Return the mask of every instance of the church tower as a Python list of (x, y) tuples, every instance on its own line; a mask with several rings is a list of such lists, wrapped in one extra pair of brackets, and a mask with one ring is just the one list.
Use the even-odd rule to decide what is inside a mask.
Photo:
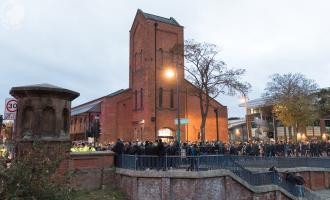
[[(183, 31), (183, 27), (173, 18), (166, 18), (146, 13), (141, 10), (138, 10), (130, 31), (129, 86), (132, 92), (133, 124), (134, 138), (141, 140), (153, 140), (159, 136), (171, 137), (175, 137), (176, 127), (174, 121), (177, 114), (176, 81), (175, 77), (171, 78), (166, 77), (165, 73), (167, 69), (175, 70), (178, 66), (178, 79), (180, 90), (180, 117), (184, 118), (185, 112), (185, 108), (186, 96), (184, 90), (180, 85), (184, 83), (183, 52), (173, 53), (173, 47), (184, 44)], [(182, 128), (182, 138), (184, 138), (184, 128)]]

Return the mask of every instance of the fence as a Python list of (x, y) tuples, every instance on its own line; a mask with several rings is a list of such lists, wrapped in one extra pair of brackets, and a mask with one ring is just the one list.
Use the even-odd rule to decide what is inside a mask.
[[(314, 200), (319, 198), (306, 189), (306, 192), (303, 186), (298, 186), (293, 183), (289, 182), (284, 178), (275, 172), (258, 173), (254, 173), (242, 166), (255, 167), (269, 167), (273, 166), (280, 167), (286, 167), (303, 166), (308, 162), (308, 166), (319, 167), (330, 167), (327, 163), (330, 162), (328, 159), (324, 159), (324, 164), (321, 159), (307, 158), (272, 158), (250, 157), (233, 156), (213, 155), (189, 156), (165, 156), (161, 157), (157, 156), (139, 155), (122, 155), (116, 158), (116, 166), (122, 168), (136, 170), (157, 169), (157, 170), (180, 169), (199, 171), (217, 169), (225, 169), (230, 171), (253, 186), (270, 185), (276, 185), (284, 189), (293, 195), (299, 197), (313, 197)], [(293, 160), (297, 160), (296, 164), (293, 165)]]
[(229, 162), (234, 162), (242, 166), (249, 168), (269, 168), (273, 166), (280, 168), (312, 167), (319, 168), (330, 168), (330, 158), (287, 157), (267, 157), (245, 156), (235, 156), (213, 155), (189, 156), (166, 156), (168, 155), (162, 157), (145, 155), (123, 155), (122, 157), (118, 157), (117, 160), (116, 165), (123, 168), (139, 170), (150, 169), (160, 169), (179, 168), (183, 168), (195, 170), (201, 170), (216, 169), (223, 168), (227, 166)]
[(273, 166), (274, 166), (278, 168), (286, 168), (307, 167), (326, 168), (330, 168), (330, 159), (328, 158), (305, 157), (264, 157), (244, 156), (232, 156), (232, 160), (233, 159), (240, 164), (245, 167), (258, 168), (269, 168)]

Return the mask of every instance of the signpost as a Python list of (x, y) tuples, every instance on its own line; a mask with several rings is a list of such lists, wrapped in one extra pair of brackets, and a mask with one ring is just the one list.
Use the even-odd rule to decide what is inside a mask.
[[(184, 125), (189, 124), (189, 119), (187, 118), (180, 118), (180, 125)], [(179, 124), (178, 123), (178, 118), (177, 118), (173, 121), (175, 121), (175, 125)]]
[(5, 101), (5, 110), (3, 120), (14, 120), (16, 119), (17, 105), (17, 100), (13, 98), (7, 98)]

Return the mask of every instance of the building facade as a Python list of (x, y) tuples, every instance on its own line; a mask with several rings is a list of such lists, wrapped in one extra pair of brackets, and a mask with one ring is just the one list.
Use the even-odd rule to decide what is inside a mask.
[(234, 142), (239, 142), (248, 141), (247, 131), (246, 126), (246, 122), (245, 118), (244, 118), (233, 117), (228, 119), (228, 127), (229, 141)]
[(309, 126), (306, 126), (304, 131), (297, 133), (291, 128), (283, 126), (280, 121), (277, 120), (272, 111), (273, 106), (268, 103), (265, 99), (260, 98), (260, 99), (251, 100), (245, 105), (239, 105), (242, 106), (247, 106), (247, 111), (246, 120), (250, 138), (255, 139), (268, 139), (273, 138), (277, 141), (282, 141), (319, 140), (328, 140), (330, 137), (330, 116), (324, 117), (315, 121), (314, 124), (310, 124)]
[[(86, 132), (92, 128), (95, 120), (99, 120), (101, 127), (100, 142), (105, 143), (121, 138), (127, 141), (134, 140), (154, 140), (158, 138), (166, 138), (171, 139), (176, 138), (176, 127), (175, 120), (177, 116), (178, 103), (177, 98), (177, 83), (175, 78), (169, 78), (165, 76), (166, 69), (178, 69), (177, 73), (179, 93), (180, 118), (185, 118), (185, 122), (181, 127), (181, 141), (195, 141), (200, 139), (200, 124), (201, 120), (199, 104), (199, 99), (190, 92), (196, 87), (184, 78), (184, 63), (183, 52), (174, 54), (171, 50), (176, 45), (184, 43), (184, 28), (173, 18), (166, 18), (146, 13), (138, 9), (130, 31), (129, 66), (129, 89), (121, 90), (111, 94), (73, 108), (72, 112), (71, 127), (71, 135), (72, 139), (82, 139), (86, 136)], [(206, 139), (228, 141), (227, 107), (214, 100), (212, 100), (206, 126)]]

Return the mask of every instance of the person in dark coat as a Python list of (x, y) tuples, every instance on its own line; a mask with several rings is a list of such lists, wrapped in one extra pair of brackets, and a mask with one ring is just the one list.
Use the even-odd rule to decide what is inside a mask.
[(114, 163), (115, 161), (116, 166), (120, 166), (120, 160), (124, 150), (124, 143), (119, 139), (117, 139), (117, 141), (115, 145), (112, 150), (115, 152)]
[(198, 171), (197, 160), (196, 156), (198, 155), (197, 149), (197, 145), (195, 144), (188, 146), (188, 152), (190, 163), (190, 167), (188, 167), (187, 171), (191, 170), (192, 171)]
[(158, 141), (158, 143), (156, 147), (156, 152), (159, 157), (158, 156), (157, 164), (157, 168), (158, 170), (162, 168), (164, 171), (166, 167), (165, 166), (165, 159), (164, 157), (165, 153), (165, 149), (164, 144), (160, 138)]
[(123, 142), (119, 139), (117, 139), (117, 141), (115, 145), (112, 150), (117, 154), (122, 154), (124, 150), (124, 146)]
[(157, 152), (158, 156), (164, 156), (165, 154), (165, 149), (164, 144), (160, 138), (158, 141), (157, 148)]

